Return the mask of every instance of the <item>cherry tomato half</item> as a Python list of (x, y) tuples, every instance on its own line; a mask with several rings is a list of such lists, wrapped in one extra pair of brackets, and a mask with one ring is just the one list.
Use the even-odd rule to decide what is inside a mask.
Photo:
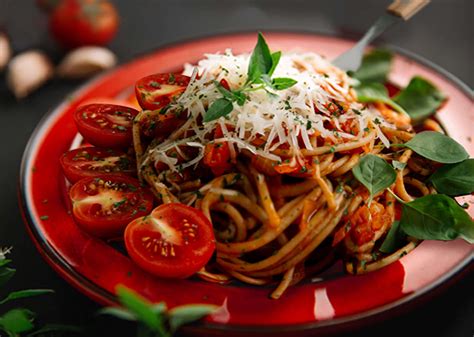
[(164, 113), (160, 110), (148, 110), (143, 112), (142, 116), (139, 123), (140, 125), (140, 129), (145, 137), (161, 138), (165, 138), (185, 123), (187, 118), (187, 113), (183, 112), (178, 115), (173, 112), (164, 112)]
[(133, 120), (138, 113), (138, 111), (129, 107), (110, 104), (90, 104), (79, 107), (74, 114), (74, 120), (81, 135), (90, 143), (96, 146), (107, 148), (122, 148), (131, 145), (132, 139), (132, 130)]
[(49, 19), (49, 28), (51, 33), (60, 45), (69, 49), (90, 45), (104, 45), (110, 41), (116, 34), (118, 26), (118, 14), (114, 6), (110, 1), (104, 0), (63, 0), (53, 9)]
[(190, 81), (190, 77), (184, 75), (167, 73), (165, 74), (156, 74), (147, 76), (141, 79), (136, 83), (135, 90), (137, 99), (141, 107), (148, 110), (156, 110), (164, 107), (170, 103), (172, 99), (184, 92)]
[(129, 175), (135, 174), (136, 169), (135, 162), (133, 158), (124, 152), (116, 150), (93, 147), (83, 147), (66, 152), (60, 159), (60, 162), (64, 173), (67, 179), (72, 183), (86, 177), (96, 176), (109, 173), (123, 173)]
[(125, 240), (126, 248), (132, 260), (145, 270), (157, 276), (168, 278), (186, 278), (200, 270), (210, 259), (215, 249), (215, 239), (212, 226), (210, 222), (201, 211), (185, 205), (176, 203), (160, 205), (148, 216), (137, 219), (130, 223), (125, 230)]
[(139, 217), (149, 214), (153, 207), (153, 196), (149, 191), (141, 187), (137, 179), (123, 175), (118, 175), (111, 174), (81, 179), (72, 186), (69, 192), (73, 208), (73, 215), (79, 226), (87, 232), (97, 237), (104, 238), (113, 238), (122, 235), (123, 231), (129, 222)]

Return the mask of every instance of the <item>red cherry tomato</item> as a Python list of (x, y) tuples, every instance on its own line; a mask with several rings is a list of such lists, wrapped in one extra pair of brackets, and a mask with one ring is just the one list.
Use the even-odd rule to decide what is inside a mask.
[(179, 203), (163, 204), (154, 209), (151, 215), (134, 220), (127, 226), (124, 237), (127, 250), (132, 260), (145, 270), (157, 276), (168, 278), (185, 278), (191, 276), (205, 266), (211, 257), (215, 249), (215, 240), (212, 225), (202, 212), (194, 208)]
[(110, 149), (106, 149), (95, 147), (83, 147), (66, 152), (60, 159), (64, 174), (68, 180), (72, 183), (86, 177), (93, 177), (106, 173), (123, 173), (129, 175), (135, 174), (136, 169), (135, 162), (133, 158), (121, 151)]
[(143, 109), (156, 110), (164, 107), (170, 103), (172, 99), (184, 92), (190, 81), (190, 77), (184, 75), (167, 73), (165, 74), (156, 74), (147, 76), (141, 79), (136, 83), (135, 90), (137, 99), (140, 105)]
[(94, 236), (102, 238), (113, 238), (121, 235), (129, 222), (139, 217), (149, 214), (153, 206), (153, 195), (148, 191), (141, 187), (138, 180), (124, 175), (119, 175), (109, 174), (96, 177), (90, 177), (82, 179), (75, 183), (70, 189), (69, 194), (72, 204), (74, 217), (79, 226), (84, 230)]
[[(206, 144), (205, 150), (205, 154), (203, 159), (203, 163), (210, 168), (214, 175), (218, 176), (223, 174), (232, 168), (231, 159), (229, 144), (226, 142), (220, 142), (218, 143), (210, 143)], [(223, 137), (223, 133), (219, 125), (215, 130), (214, 135), (215, 139)]]
[(171, 133), (177, 129), (185, 123), (187, 118), (187, 114), (183, 112), (177, 116), (174, 112), (165, 112), (164, 114), (162, 110), (148, 110), (144, 112), (139, 123), (141, 132), (147, 137), (160, 138), (164, 138), (168, 137)]
[(96, 146), (107, 148), (122, 148), (131, 145), (132, 139), (132, 126), (134, 117), (138, 114), (138, 111), (129, 107), (110, 104), (90, 104), (79, 107), (74, 114), (74, 120), (81, 135), (90, 143)]
[(55, 8), (49, 18), (49, 28), (51, 33), (58, 43), (65, 48), (70, 49), (88, 45), (105, 45), (114, 37), (117, 31), (119, 17), (114, 5), (108, 1), (104, 0), (63, 0)]

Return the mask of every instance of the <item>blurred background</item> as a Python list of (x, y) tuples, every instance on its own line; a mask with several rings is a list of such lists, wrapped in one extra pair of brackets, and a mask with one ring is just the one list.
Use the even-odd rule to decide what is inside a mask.
[[(89, 73), (131, 60), (138, 55), (171, 43), (215, 34), (242, 31), (270, 30), (311, 32), (335, 35), (358, 39), (391, 2), (386, 0), (331, 1), (225, 0), (119, 0), (103, 1), (88, 12), (89, 17), (101, 27), (100, 34), (87, 34), (88, 27), (82, 29), (84, 34), (74, 38), (68, 32), (77, 28), (72, 18), (78, 9), (66, 6), (57, 12), (61, 0), (0, 0), (0, 27), (10, 44), (12, 56), (33, 49), (41, 51), (39, 56), (23, 64), (13, 81), (12, 89), (6, 85), (8, 75), (3, 71), (0, 75), (0, 148), (2, 167), (0, 197), (0, 247), (13, 246), (11, 257), (18, 271), (13, 283), (4, 290), (24, 288), (53, 288), (57, 294), (25, 301), (25, 305), (36, 311), (41, 322), (65, 323), (83, 326), (87, 336), (133, 336), (133, 326), (112, 319), (95, 316), (98, 306), (64, 282), (40, 257), (27, 235), (17, 206), (16, 185), (22, 153), (30, 134), (42, 116), (56, 105), (89, 77)], [(409, 21), (390, 30), (376, 43), (397, 46), (422, 56), (450, 72), (472, 88), (474, 81), (472, 61), (474, 57), (472, 38), (474, 29), (473, 24), (474, 0), (434, 0), (428, 6)], [(412, 310), (382, 322), (377, 322), (353, 332), (353, 336), (398, 336), (413, 328), (431, 336), (474, 336), (474, 313), (473, 272), (443, 292)], [(102, 56), (96, 59), (85, 52), (67, 63), (65, 56), (79, 46), (92, 43), (106, 46)], [(35, 91), (21, 77), (25, 74), (41, 74)], [(57, 69), (62, 76), (51, 78), (52, 70)], [(77, 66), (82, 62), (93, 63), (92, 67)], [(2, 67), (2, 54), (0, 50), (0, 72)]]

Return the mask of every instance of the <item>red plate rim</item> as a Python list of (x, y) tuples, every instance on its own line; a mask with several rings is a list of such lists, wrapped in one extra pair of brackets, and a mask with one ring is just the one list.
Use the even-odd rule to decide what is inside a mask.
[[(21, 164), (19, 182), (19, 200), (23, 218), (29, 234), (40, 252), (49, 264), (63, 277), (75, 287), (96, 301), (105, 304), (117, 303), (113, 294), (105, 290), (75, 270), (55, 249), (41, 230), (41, 226), (32, 213), (33, 205), (28, 193), (32, 172), (34, 155), (38, 152), (41, 141), (48, 132), (51, 125), (54, 121), (69, 104), (66, 100), (43, 117), (33, 132), (24, 152)], [(349, 323), (370, 317), (378, 316), (402, 305), (417, 299), (438, 288), (443, 284), (469, 267), (473, 259), (474, 251), (459, 264), (437, 280), (395, 301), (363, 312), (343, 317), (306, 323), (284, 325), (266, 326), (222, 324), (206, 322), (200, 323), (195, 328), (241, 332), (260, 332), (264, 333), (279, 332), (277, 333), (311, 330), (318, 328)], [(394, 50), (399, 54), (417, 62), (441, 75), (449, 82), (455, 86), (468, 97), (472, 96), (468, 86), (447, 71), (427, 60), (415, 54), (399, 48), (389, 46), (390, 50)], [(205, 38), (192, 39), (167, 45), (155, 50), (155, 52), (167, 50), (187, 43), (210, 40), (223, 37), (229, 40), (233, 38), (245, 36), (253, 33), (231, 33)], [(79, 96), (89, 88), (118, 69), (114, 69), (95, 78), (82, 86), (72, 94), (73, 98)], [(270, 32), (267, 36), (278, 35), (299, 36), (303, 35), (324, 36), (325, 34), (290, 32)], [(333, 37), (341, 41), (352, 42), (351, 40)], [(123, 66), (130, 65), (133, 61), (121, 65)]]

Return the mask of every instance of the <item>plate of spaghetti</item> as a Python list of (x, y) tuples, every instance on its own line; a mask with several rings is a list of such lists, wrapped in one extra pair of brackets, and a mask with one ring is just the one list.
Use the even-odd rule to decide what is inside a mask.
[(474, 235), (473, 210), (474, 166), (472, 136), (473, 113), (468, 88), (441, 69), (418, 59), (375, 48), (368, 52), (360, 69), (347, 74), (329, 61), (349, 47), (352, 42), (334, 37), (291, 33), (224, 35), (170, 46), (133, 60), (85, 85), (44, 118), (30, 140), (24, 156), (20, 182), (21, 202), (27, 227), (40, 252), (58, 273), (88, 296), (103, 304), (116, 304), (116, 285), (124, 285), (153, 302), (165, 301), (170, 307), (197, 302), (216, 305), (218, 309), (192, 328), (197, 332), (291, 332), (311, 333), (314, 329), (348, 323), (381, 314), (423, 296), (466, 268), (472, 262)]

